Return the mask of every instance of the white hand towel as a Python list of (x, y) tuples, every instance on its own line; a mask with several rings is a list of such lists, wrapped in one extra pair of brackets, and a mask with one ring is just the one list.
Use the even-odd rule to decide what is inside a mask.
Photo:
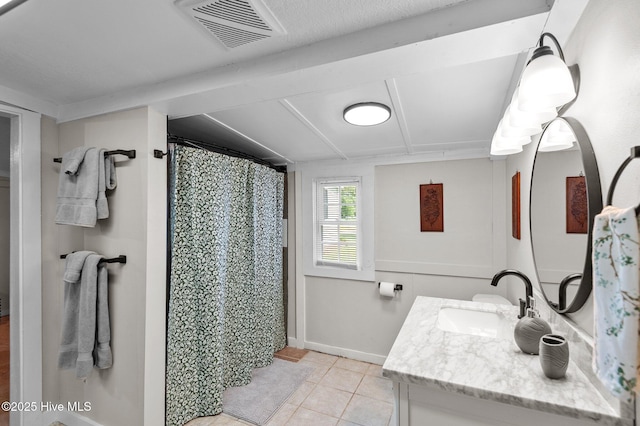
[(634, 208), (620, 209), (608, 205), (595, 219), (593, 232), (594, 312), (594, 341), (593, 368), (598, 377), (614, 396), (631, 403), (634, 389), (638, 386), (639, 327), (640, 296), (639, 271), (640, 250), (638, 243), (638, 223)]

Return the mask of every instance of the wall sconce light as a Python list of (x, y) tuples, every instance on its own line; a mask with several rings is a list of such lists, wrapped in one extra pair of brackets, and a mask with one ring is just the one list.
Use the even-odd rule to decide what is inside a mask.
[[(551, 33), (544, 33), (540, 36), (538, 45), (524, 71), (519, 84), (513, 96), (511, 104), (508, 106), (492, 140), (491, 155), (506, 155), (521, 152), (523, 145), (531, 141), (531, 136), (539, 134), (542, 130), (542, 125), (557, 117), (557, 109), (576, 98), (576, 93), (573, 78), (564, 60), (564, 55), (556, 38)], [(560, 146), (564, 143), (565, 148), (555, 149), (566, 149), (566, 141), (562, 143), (562, 137), (559, 133), (550, 138), (549, 146)], [(554, 55), (550, 47), (542, 45), (545, 37), (551, 38), (557, 49), (559, 57)]]
[[(559, 107), (573, 100), (577, 96), (571, 74), (564, 60), (564, 54), (556, 38), (551, 33), (543, 33), (539, 40), (539, 46), (534, 51), (532, 58), (526, 67), (521, 78), (518, 102), (519, 108), (525, 111), (534, 111)], [(545, 36), (553, 41), (558, 51), (559, 57), (554, 55), (550, 47), (542, 45)]]
[(566, 121), (560, 118), (554, 120), (548, 124), (546, 129), (539, 144), (538, 151), (549, 152), (563, 150), (572, 148), (575, 141), (576, 141), (576, 137)]
[(380, 124), (388, 120), (391, 115), (391, 109), (387, 106), (383, 104), (375, 102), (362, 102), (364, 103), (359, 103), (346, 107), (343, 113), (344, 120), (351, 124), (361, 126), (370, 126)]

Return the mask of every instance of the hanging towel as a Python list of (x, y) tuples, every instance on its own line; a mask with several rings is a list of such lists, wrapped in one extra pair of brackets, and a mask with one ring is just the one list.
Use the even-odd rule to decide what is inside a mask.
[[(96, 204), (98, 197), (98, 192), (100, 169), (104, 162), (99, 160), (99, 151), (95, 148), (87, 148), (83, 160), (79, 165), (75, 174), (60, 173), (59, 180), (55, 223), (59, 224), (74, 225), (86, 227), (95, 227), (97, 216)], [(73, 166), (68, 165), (74, 163), (76, 155), (73, 150), (63, 155), (61, 170), (73, 170)]]
[(79, 251), (67, 255), (65, 269), (63, 277), (64, 285), (64, 303), (62, 325), (61, 342), (58, 359), (58, 364), (60, 368), (66, 369), (75, 368), (77, 359), (78, 345), (78, 328), (80, 297), (82, 271), (87, 257), (96, 253), (89, 251)]
[(65, 270), (65, 297), (63, 321), (62, 339), (58, 362), (60, 368), (67, 369), (75, 369), (77, 378), (84, 379), (89, 375), (94, 365), (100, 368), (109, 368), (112, 364), (112, 355), (110, 345), (110, 330), (108, 308), (108, 277), (106, 266), (98, 264), (103, 257), (93, 252), (84, 251), (73, 253), (67, 256), (67, 266)]
[(640, 299), (639, 268), (640, 251), (638, 243), (638, 223), (634, 208), (619, 209), (608, 205), (595, 219), (593, 234), (594, 308), (594, 335), (593, 368), (596, 374), (613, 395), (631, 403), (633, 392), (638, 386), (639, 337)]
[(79, 166), (84, 160), (85, 155), (89, 147), (78, 147), (65, 154), (63, 157), (63, 162), (61, 167), (61, 171), (64, 171), (65, 174), (76, 175), (78, 171)]
[(110, 346), (110, 321), (108, 305), (108, 273), (106, 265), (99, 265), (98, 269), (96, 312), (96, 340), (93, 355), (95, 366), (101, 369), (111, 368), (112, 364), (112, 354)]
[(109, 217), (109, 212), (106, 194), (106, 189), (112, 190), (115, 189), (117, 183), (116, 179), (115, 164), (113, 157), (105, 154), (106, 150), (100, 148), (99, 153), (100, 165), (99, 170), (98, 193), (96, 203), (97, 215), (97, 219), (104, 219)]

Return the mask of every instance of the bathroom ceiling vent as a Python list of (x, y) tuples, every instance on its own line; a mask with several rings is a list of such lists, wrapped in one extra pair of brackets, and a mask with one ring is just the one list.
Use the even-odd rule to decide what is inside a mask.
[(228, 49), (234, 48), (285, 33), (283, 28), (265, 5), (259, 0), (178, 0), (174, 3), (195, 22), (202, 28), (215, 37)]

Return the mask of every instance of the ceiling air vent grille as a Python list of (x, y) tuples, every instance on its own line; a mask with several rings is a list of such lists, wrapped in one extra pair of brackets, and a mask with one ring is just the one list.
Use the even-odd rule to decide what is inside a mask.
[(227, 48), (234, 48), (281, 34), (284, 34), (284, 30), (265, 5), (259, 0), (209, 0), (205, 1), (195, 0), (177, 0), (176, 5), (201, 27), (214, 36)]
[(268, 37), (268, 35), (247, 31), (242, 29), (224, 25), (214, 21), (211, 21), (196, 17), (198, 21), (215, 35), (227, 47), (232, 48)]

